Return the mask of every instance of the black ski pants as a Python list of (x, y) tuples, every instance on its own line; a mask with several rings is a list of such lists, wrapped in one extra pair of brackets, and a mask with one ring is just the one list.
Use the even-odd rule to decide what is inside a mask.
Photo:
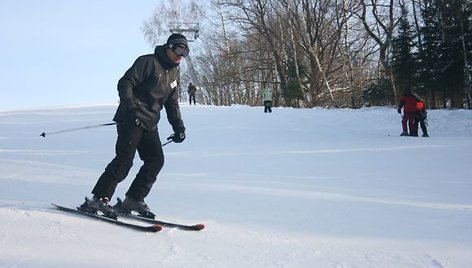
[(420, 125), (423, 135), (428, 135), (427, 129), (425, 121), (426, 120), (422, 117), (416, 117), (414, 121), (414, 135), (417, 136), (418, 136), (418, 124)]
[(137, 150), (139, 157), (144, 162), (127, 192), (125, 195), (141, 201), (148, 195), (158, 175), (164, 164), (164, 156), (158, 130), (150, 131), (144, 130), (138, 126), (121, 124), (117, 124), (117, 131), (118, 135), (115, 148), (116, 154), (114, 158), (107, 166), (104, 172), (99, 178), (92, 192), (95, 196), (102, 197), (107, 197), (111, 200), (118, 184), (126, 178), (133, 164), (133, 160)]
[(272, 101), (264, 101), (264, 113), (268, 113), (267, 112), (271, 113), (272, 111), (271, 106), (272, 108)]
[(195, 106), (196, 104), (196, 98), (194, 93), (192, 94), (190, 94), (189, 97), (189, 103), (191, 106), (192, 103), (192, 99)]

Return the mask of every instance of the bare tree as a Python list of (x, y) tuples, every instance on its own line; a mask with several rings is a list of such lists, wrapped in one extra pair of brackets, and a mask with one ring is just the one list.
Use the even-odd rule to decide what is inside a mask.
[[(152, 15), (149, 19), (144, 21), (142, 29), (144, 33), (146, 41), (152, 46), (155, 46), (173, 30), (171, 29), (177, 26), (183, 28), (199, 22), (204, 15), (204, 11), (200, 5), (193, 1), (184, 3), (183, 0), (172, 0), (170, 1), (162, 1), (160, 5), (154, 10)], [(190, 39), (194, 39), (193, 35)]]
[[(354, 83), (355, 72), (353, 63), (360, 54), (352, 48), (358, 47), (363, 48), (366, 42), (358, 38), (358, 32), (351, 35), (349, 22), (352, 16), (352, 11), (356, 5), (356, 1), (342, 1), (308, 0), (297, 1), (289, 0), (281, 0), (284, 9), (289, 11), (287, 22), (296, 34), (296, 39), (299, 47), (302, 48), (303, 56), (307, 58), (308, 62), (304, 61), (309, 68), (307, 75), (308, 80), (305, 86), (307, 95), (306, 99), (310, 107), (318, 105), (320, 101), (326, 104), (326, 98), (322, 98), (325, 94), (332, 106), (346, 106), (345, 96), (350, 95), (348, 105), (355, 106), (353, 99), (353, 85), (362, 83)], [(357, 60), (358, 64), (364, 64), (366, 60)], [(360, 87), (355, 95), (360, 96)], [(359, 65), (355, 66), (362, 69)]]
[(363, 24), (368, 34), (379, 46), (379, 60), (383, 68), (383, 71), (390, 81), (394, 98), (391, 102), (393, 104), (399, 95), (395, 84), (395, 80), (393, 72), (389, 62), (388, 54), (395, 28), (399, 22), (400, 16), (400, 11), (394, 0), (361, 0), (360, 3), (362, 8), (361, 8), (360, 12), (356, 12), (356, 14)]
[(268, 84), (274, 88), (276, 105), (313, 107), (319, 105), (356, 107), (360, 102), (362, 88), (367, 82), (372, 72), (370, 59), (376, 51), (360, 20), (354, 17), (355, 12), (361, 12), (362, 8), (360, 0), (299, 0), (216, 0), (217, 19), (211, 19), (213, 33), (205, 35), (207, 48), (201, 58), (196, 60), (203, 77), (202, 81), (208, 101), (215, 104), (246, 103), (252, 105), (260, 105), (261, 87)]

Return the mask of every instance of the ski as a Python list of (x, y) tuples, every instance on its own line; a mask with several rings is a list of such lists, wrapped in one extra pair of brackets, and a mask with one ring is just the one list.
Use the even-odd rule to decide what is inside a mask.
[(154, 219), (141, 216), (133, 214), (123, 213), (119, 211), (117, 211), (118, 215), (121, 217), (125, 217), (131, 219), (142, 221), (147, 223), (156, 224), (164, 227), (175, 228), (188, 231), (199, 231), (204, 229), (205, 225), (201, 223), (197, 224), (193, 224), (189, 225), (185, 224), (171, 222)]
[(86, 216), (94, 219), (103, 221), (120, 226), (143, 232), (158, 232), (162, 230), (162, 226), (161, 225), (156, 223), (152, 223), (152, 225), (148, 226), (144, 226), (136, 224), (134, 224), (107, 217), (98, 214), (94, 214), (86, 212), (83, 212), (76, 209), (62, 206), (53, 203), (50, 205), (52, 205), (57, 209), (61, 211), (72, 213), (74, 214)]
[(189, 225), (185, 224), (177, 223), (155, 219), (155, 215), (149, 212), (146, 216), (138, 214), (138, 215), (134, 214), (130, 211), (125, 211), (121, 209), (122, 201), (120, 198), (117, 198), (117, 202), (114, 208), (114, 212), (116, 213), (121, 217), (125, 217), (131, 219), (142, 221), (147, 223), (156, 224), (160, 225), (164, 227), (175, 228), (183, 230), (192, 231), (199, 231), (204, 229), (205, 225), (201, 223)]

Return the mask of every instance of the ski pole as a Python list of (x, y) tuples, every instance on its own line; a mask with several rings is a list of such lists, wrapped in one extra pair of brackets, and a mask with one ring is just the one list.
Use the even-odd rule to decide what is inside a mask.
[(162, 148), (163, 147), (172, 142), (174, 141), (172, 140), (170, 140), (162, 144)]
[(107, 123), (96, 125), (87, 126), (78, 128), (75, 128), (62, 130), (50, 132), (43, 132), (39, 135), (46, 138), (46, 135), (50, 135), (62, 133), (66, 132), (70, 132), (80, 130), (88, 129), (92, 128), (96, 128), (104, 126), (109, 126), (118, 124), (115, 122), (110, 122), (112, 123)]

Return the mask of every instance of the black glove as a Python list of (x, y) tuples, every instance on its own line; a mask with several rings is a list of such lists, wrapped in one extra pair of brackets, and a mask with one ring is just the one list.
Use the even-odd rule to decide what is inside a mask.
[(179, 133), (175, 133), (168, 137), (167, 140), (171, 140), (176, 143), (180, 143), (184, 141), (186, 137), (185, 133), (183, 132), (177, 132)]
[(398, 113), (402, 114), (401, 113), (401, 108), (398, 108), (397, 112), (398, 110)]

